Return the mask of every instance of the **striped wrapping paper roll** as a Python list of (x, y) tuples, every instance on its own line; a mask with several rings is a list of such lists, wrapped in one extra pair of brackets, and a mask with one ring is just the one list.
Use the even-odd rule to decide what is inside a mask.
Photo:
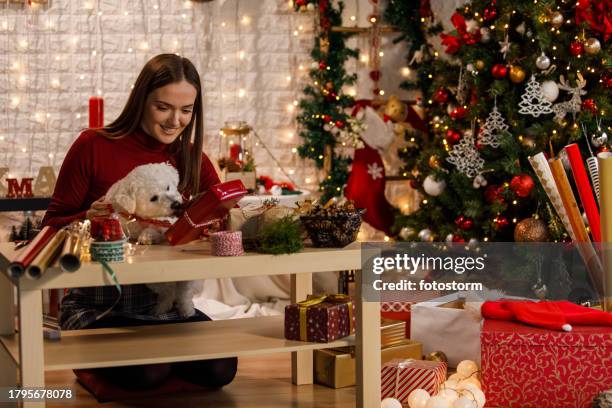
[(395, 398), (405, 404), (410, 393), (416, 389), (424, 389), (434, 396), (439, 391), (440, 387), (446, 379), (447, 369), (447, 364), (443, 362), (430, 361), (407, 359), (409, 360), (395, 359), (383, 365), (381, 372), (381, 398)]
[(221, 231), (216, 233), (211, 234), (210, 237), (212, 244), (212, 248), (214, 256), (239, 256), (244, 254), (242, 242), (242, 231)]

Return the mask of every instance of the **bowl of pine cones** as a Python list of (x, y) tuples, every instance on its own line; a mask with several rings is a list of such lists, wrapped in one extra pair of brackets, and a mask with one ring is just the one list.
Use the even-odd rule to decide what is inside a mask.
[(315, 247), (343, 247), (355, 241), (362, 222), (362, 217), (366, 210), (355, 208), (353, 201), (348, 201), (342, 205), (337, 205), (331, 201), (322, 206), (317, 204), (301, 206), (301, 211), (300, 220), (310, 239)]

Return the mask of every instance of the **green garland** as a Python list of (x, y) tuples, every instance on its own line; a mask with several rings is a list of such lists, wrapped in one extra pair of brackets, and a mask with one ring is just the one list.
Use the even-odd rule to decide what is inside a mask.
[(325, 124), (341, 128), (345, 126), (349, 117), (343, 109), (354, 105), (354, 99), (350, 96), (342, 93), (342, 86), (354, 84), (357, 75), (348, 75), (344, 68), (344, 64), (348, 59), (357, 57), (357, 51), (347, 48), (345, 44), (348, 34), (331, 31), (332, 26), (342, 26), (341, 14), (343, 7), (343, 1), (339, 2), (336, 8), (329, 0), (321, 0), (317, 3), (321, 28), (319, 33), (315, 39), (315, 45), (311, 52), (314, 62), (309, 74), (313, 82), (304, 88), (304, 98), (299, 101), (300, 112), (297, 118), (300, 128), (299, 134), (303, 140), (303, 144), (297, 148), (300, 157), (314, 160), (318, 169), (323, 168), (326, 151), (331, 152), (331, 169), (326, 179), (320, 183), (319, 188), (325, 201), (332, 197), (342, 195), (343, 189), (348, 177), (349, 159), (338, 156), (334, 151), (336, 141), (331, 132), (324, 129)]
[[(424, 194), (420, 210), (409, 216), (397, 219), (395, 229), (398, 233), (404, 227), (404, 237), (428, 228), (436, 240), (443, 240), (450, 234), (457, 241), (472, 239), (502, 241), (513, 241), (516, 222), (534, 216), (546, 222), (551, 240), (567, 239), (567, 235), (532, 170), (527, 157), (542, 152), (557, 154), (569, 143), (578, 143), (585, 158), (590, 154), (580, 125), (585, 125), (589, 136), (596, 133), (598, 120), (602, 129), (610, 134), (612, 46), (612, 41), (605, 42), (602, 34), (585, 22), (578, 24), (575, 19), (577, 2), (547, 0), (529, 1), (497, 0), (474, 0), (457, 9), (454, 22), (465, 21), (464, 30), (458, 29), (445, 35), (447, 40), (447, 59), (435, 58), (426, 64), (433, 70), (424, 95), (431, 119), (429, 123), (432, 137), (421, 150), (413, 152), (410, 182)], [(455, 131), (462, 138), (476, 120), (476, 135), (493, 108), (496, 96), (498, 109), (509, 126), (508, 133), (501, 134), (501, 147), (477, 146), (479, 154), (485, 161), (483, 173), (488, 186), (474, 187), (472, 178), (468, 178), (446, 160), (456, 140), (451, 140), (449, 132)], [(536, 117), (519, 114), (519, 103), (532, 73), (540, 83), (550, 80), (558, 83), (561, 73), (571, 86), (576, 86), (577, 72), (581, 73), (587, 82), (581, 111), (574, 115), (569, 112), (561, 123), (554, 121), (552, 113)], [(463, 114), (448, 114), (456, 107), (460, 107), (454, 91), (457, 87), (460, 65), (467, 78), (467, 98)], [(428, 175), (444, 181), (447, 186), (439, 196), (432, 196), (424, 193), (423, 182)], [(576, 54), (576, 41), (583, 38), (597, 38), (601, 44), (600, 52)], [(537, 186), (525, 196), (512, 186), (512, 179), (518, 175), (531, 177)], [(523, 80), (516, 76), (497, 77), (493, 75), (497, 64), (525, 73)], [(537, 66), (536, 61), (543, 51), (557, 70), (548, 71)], [(510, 44), (506, 59), (499, 49), (507, 34)], [(571, 95), (562, 90), (554, 103), (568, 101)], [(561, 15), (562, 24), (553, 23), (553, 17)], [(465, 27), (477, 28), (466, 33)], [(465, 218), (471, 219), (469, 225), (463, 222)], [(590, 106), (583, 104), (588, 98)]]

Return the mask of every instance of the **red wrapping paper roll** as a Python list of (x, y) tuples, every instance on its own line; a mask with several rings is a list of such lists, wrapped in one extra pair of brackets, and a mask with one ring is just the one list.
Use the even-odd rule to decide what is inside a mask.
[(581, 154), (577, 144), (571, 144), (565, 147), (570, 163), (572, 171), (578, 190), (581, 202), (587, 217), (594, 242), (601, 242), (600, 216), (597, 205), (595, 201), (589, 178), (587, 174)]
[(180, 218), (166, 231), (165, 235), (168, 241), (172, 245), (181, 245), (199, 239), (205, 226), (215, 221), (222, 219), (228, 212), (247, 192), (243, 184), (240, 180), (233, 180), (228, 182), (222, 183), (215, 185), (208, 191), (191, 203)]
[(29, 266), (34, 259), (47, 244), (58, 230), (50, 226), (45, 226), (27, 246), (23, 250), (19, 252), (10, 264), (8, 269), (10, 274), (13, 278), (19, 278), (25, 273), (25, 269)]

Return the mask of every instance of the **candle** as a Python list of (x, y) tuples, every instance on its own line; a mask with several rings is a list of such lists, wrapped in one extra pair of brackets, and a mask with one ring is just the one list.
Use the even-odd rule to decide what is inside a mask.
[(102, 97), (92, 96), (89, 100), (89, 128), (99, 128), (103, 127), (104, 117), (104, 101)]

